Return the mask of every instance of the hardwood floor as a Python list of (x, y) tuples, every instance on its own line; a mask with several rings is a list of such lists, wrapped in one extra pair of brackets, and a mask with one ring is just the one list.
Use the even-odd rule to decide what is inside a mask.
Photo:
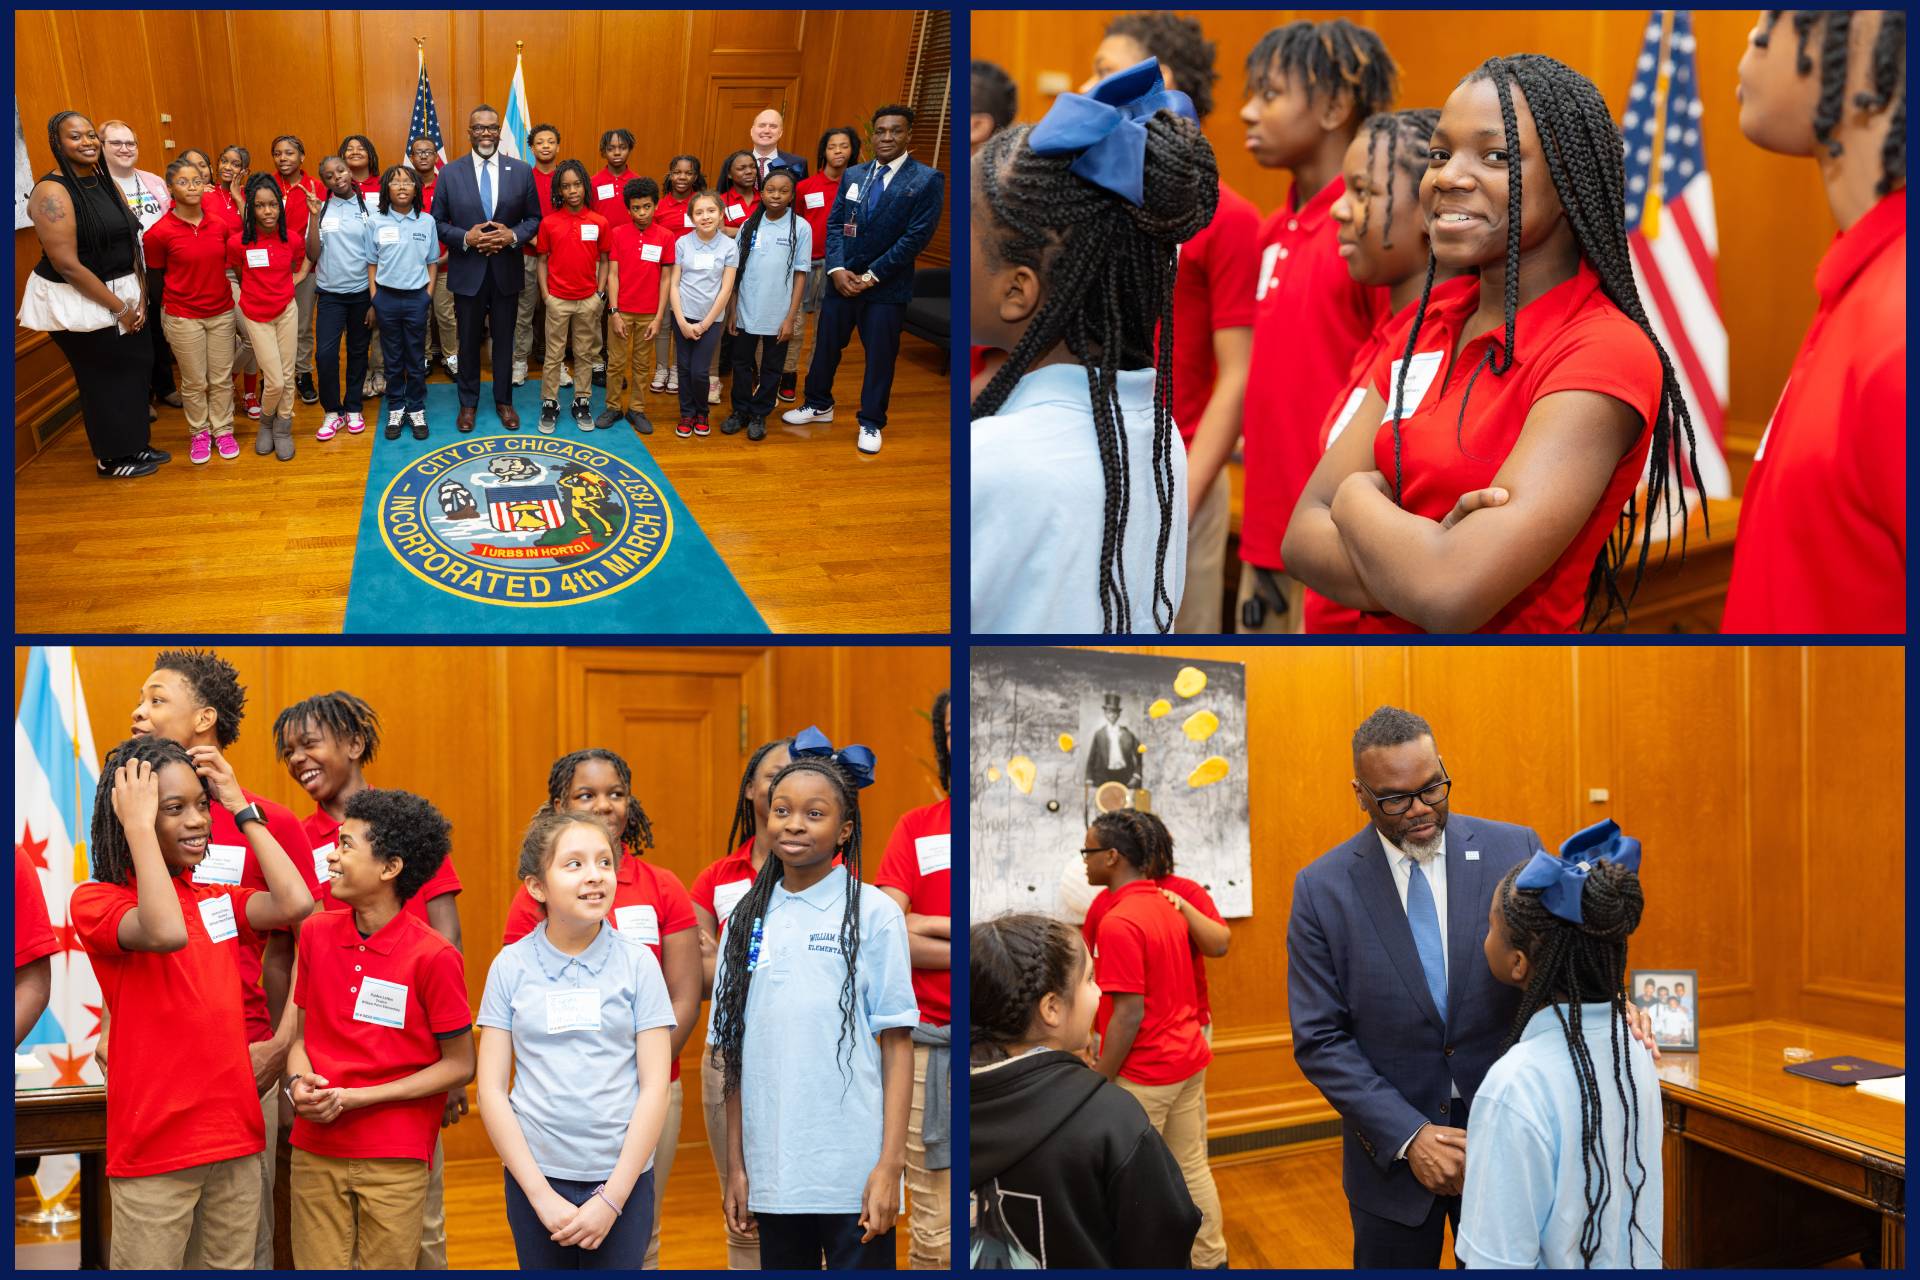
[[(1233, 1269), (1264, 1268), (1343, 1270), (1351, 1268), (1353, 1241), (1347, 1201), (1341, 1185), (1341, 1149), (1338, 1139), (1296, 1147), (1283, 1154), (1213, 1162), (1213, 1172), (1222, 1204), (1229, 1263)], [(1453, 1268), (1451, 1232), (1443, 1248), (1442, 1267)]]
[[(297, 456), (287, 464), (252, 453), (253, 428), (241, 424), (242, 458), (193, 466), (183, 411), (162, 406), (152, 440), (175, 457), (154, 476), (128, 481), (100, 481), (78, 419), (16, 476), (16, 631), (32, 633), (338, 633), (342, 625), (371, 441), (342, 436), (324, 446), (313, 441), (321, 407), (299, 404), (294, 415)], [(865, 360), (857, 341), (850, 344), (836, 378), (836, 421), (796, 428), (774, 419), (762, 444), (717, 434), (726, 406), (715, 406), (713, 437), (682, 442), (673, 436), (674, 396), (648, 394), (649, 450), (775, 634), (942, 632), (949, 630), (951, 402), (940, 351), (909, 337), (900, 349), (883, 452), (873, 458), (856, 451), (854, 417)], [(528, 431), (537, 413), (537, 369), (515, 400)], [(437, 443), (454, 437), (452, 421), (433, 424)]]

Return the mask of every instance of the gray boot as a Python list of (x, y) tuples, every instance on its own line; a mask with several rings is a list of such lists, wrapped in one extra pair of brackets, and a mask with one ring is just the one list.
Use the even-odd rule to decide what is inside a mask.
[(284, 415), (274, 419), (271, 430), (273, 451), (278, 459), (283, 462), (291, 460), (295, 453), (291, 415)]
[(263, 415), (259, 421), (258, 433), (254, 447), (256, 454), (265, 455), (274, 451), (273, 429), (275, 420)]

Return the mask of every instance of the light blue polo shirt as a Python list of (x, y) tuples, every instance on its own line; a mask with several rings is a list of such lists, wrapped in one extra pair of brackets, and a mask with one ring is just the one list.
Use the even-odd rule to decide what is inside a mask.
[(680, 272), (680, 313), (690, 323), (697, 323), (709, 313), (723, 285), (725, 269), (738, 266), (738, 247), (734, 238), (718, 230), (711, 241), (702, 241), (697, 232), (687, 231), (675, 244), (675, 264)]
[[(764, 921), (760, 960), (748, 989), (741, 1080), (743, 1138), (751, 1212), (858, 1214), (866, 1181), (880, 1157), (883, 1125), (879, 1032), (919, 1023), (903, 913), (879, 888), (859, 884), (859, 938), (850, 1067), (840, 1043), (842, 1020), (838, 999), (847, 969), (838, 941), (847, 889), (846, 868), (838, 867), (798, 896), (776, 882)], [(715, 979), (716, 995), (731, 977), (723, 955)]]
[(343, 200), (330, 192), (319, 216), (320, 247), (315, 274), (316, 288), (336, 295), (367, 293), (367, 266), (373, 261), (371, 220), (378, 216), (377, 205), (369, 203), (364, 210), (358, 200)]
[[(811, 269), (811, 226), (790, 211), (776, 223), (762, 216), (745, 269), (735, 280), (739, 298), (738, 327), (742, 333), (764, 336), (775, 336), (791, 305), (794, 276), (805, 276)], [(792, 266), (787, 265), (791, 250)]]
[(515, 1064), (511, 1104), (537, 1166), (547, 1177), (584, 1182), (602, 1182), (615, 1168), (639, 1094), (635, 1037), (644, 1030), (676, 1025), (669, 994), (657, 960), (648, 946), (607, 925), (579, 956), (569, 957), (550, 944), (544, 920), (530, 934), (501, 950), (490, 968), (476, 1025), (511, 1032)]
[[(1459, 1259), (1468, 1268), (1581, 1268), (1579, 1245), (1586, 1209), (1582, 1164), (1581, 1091), (1559, 1014), (1550, 1006), (1532, 1015), (1519, 1041), (1492, 1065), (1474, 1098), (1468, 1123), (1467, 1162), (1457, 1240)], [(1612, 1194), (1600, 1214), (1600, 1248), (1591, 1265), (1596, 1268), (1660, 1268), (1663, 1234), (1662, 1112), (1658, 1080), (1650, 1052), (1622, 1027), (1610, 1034), (1608, 1005), (1582, 1004), (1582, 1033), (1599, 1083), (1600, 1125)], [(1624, 1046), (1621, 1084), (1631, 1063), (1632, 1084), (1626, 1095), (1638, 1103), (1637, 1160), (1628, 1147), (1627, 1121), (1613, 1072), (1613, 1033)], [(1639, 1190), (1635, 1209), (1622, 1160)], [(1629, 1208), (1634, 1225), (1629, 1251)]]
[(383, 214), (375, 212), (370, 220), (370, 233), (378, 266), (375, 279), (378, 285), (395, 289), (423, 289), (428, 284), (428, 269), (438, 263), (439, 245), (434, 218), (416, 209), (404, 217), (395, 212)]

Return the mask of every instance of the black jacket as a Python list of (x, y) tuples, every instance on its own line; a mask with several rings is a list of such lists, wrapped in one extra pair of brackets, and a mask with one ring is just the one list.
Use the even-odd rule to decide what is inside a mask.
[(989, 1193), (996, 1177), (1007, 1222), (1023, 1246), (1046, 1268), (1186, 1268), (1201, 1219), (1178, 1165), (1134, 1098), (1064, 1051), (1046, 1051), (970, 1077), (970, 1180), (975, 1193)]

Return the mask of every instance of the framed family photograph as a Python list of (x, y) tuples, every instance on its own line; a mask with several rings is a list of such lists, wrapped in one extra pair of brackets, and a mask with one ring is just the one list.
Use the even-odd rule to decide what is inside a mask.
[(1679, 1052), (1694, 1052), (1698, 1050), (1697, 986), (1696, 972), (1692, 970), (1631, 970), (1629, 977), (1629, 994), (1634, 1004), (1646, 1010), (1651, 1018), (1655, 1039), (1662, 1048)]

